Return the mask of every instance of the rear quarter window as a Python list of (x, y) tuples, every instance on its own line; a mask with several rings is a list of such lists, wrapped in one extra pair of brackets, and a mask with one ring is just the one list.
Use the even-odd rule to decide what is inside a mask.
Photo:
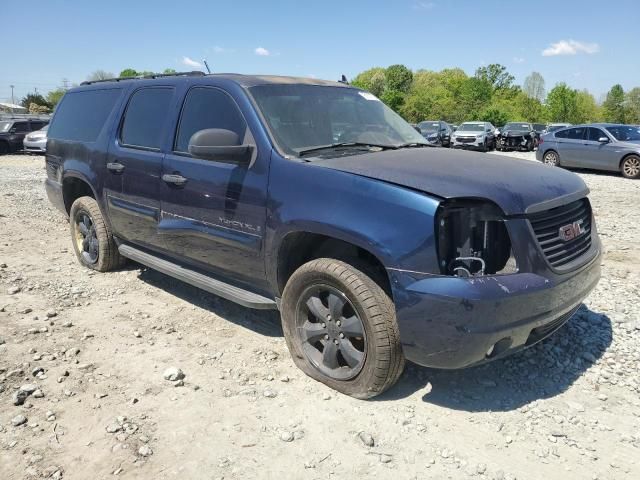
[(62, 140), (84, 142), (95, 142), (114, 108), (121, 94), (121, 88), (111, 89), (90, 90), (71, 92), (65, 94), (55, 113), (48, 132), (48, 137)]

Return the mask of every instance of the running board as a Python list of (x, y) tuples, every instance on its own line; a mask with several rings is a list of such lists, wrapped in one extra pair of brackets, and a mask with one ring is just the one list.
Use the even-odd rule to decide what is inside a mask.
[(255, 309), (277, 309), (276, 301), (229, 284), (223, 282), (197, 272), (125, 244), (121, 244), (118, 248), (120, 254), (127, 258), (172, 277), (243, 306)]

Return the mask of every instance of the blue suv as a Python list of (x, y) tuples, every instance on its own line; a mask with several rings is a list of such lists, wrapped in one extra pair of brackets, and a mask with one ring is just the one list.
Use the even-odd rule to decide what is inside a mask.
[(375, 396), (396, 383), (406, 359), (429, 367), (456, 368), (472, 366), (516, 352), (547, 337), (567, 321), (596, 284), (600, 274), (600, 245), (585, 184), (577, 175), (534, 162), (462, 151), (430, 148), (420, 134), (373, 95), (343, 83), (300, 78), (191, 73), (88, 83), (67, 92), (56, 110), (48, 133), (46, 190), (51, 201), (69, 217), (72, 243), (80, 263), (101, 272), (119, 268), (127, 258), (240, 304), (257, 309), (279, 309), (286, 341), (295, 364), (311, 377), (358, 399)]

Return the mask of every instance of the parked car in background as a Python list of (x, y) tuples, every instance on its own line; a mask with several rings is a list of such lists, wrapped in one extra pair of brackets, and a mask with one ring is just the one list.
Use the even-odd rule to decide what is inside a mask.
[(477, 149), (485, 152), (496, 147), (495, 127), (490, 122), (463, 122), (451, 137), (451, 147), (456, 148), (468, 148)]
[(625, 178), (640, 178), (640, 130), (634, 126), (618, 124), (590, 124), (561, 129), (542, 136), (536, 156), (537, 160), (541, 161), (548, 165), (555, 166), (585, 168), (613, 171), (619, 171)]
[(44, 127), (37, 131), (30, 133), (26, 135), (23, 141), (24, 150), (30, 152), (37, 152), (44, 153), (46, 150), (47, 135), (48, 125), (45, 125)]
[(538, 138), (543, 134), (547, 132), (547, 130), (548, 126), (546, 124), (538, 123), (532, 123), (533, 130), (537, 133), (538, 137)]
[(496, 141), (496, 149), (500, 151), (508, 151), (512, 150), (527, 151), (533, 151), (537, 145), (539, 137), (532, 124), (524, 122), (510, 122), (500, 129)]
[(556, 131), (560, 129), (568, 127), (572, 125), (573, 124), (567, 123), (553, 123), (549, 125), (548, 125), (545, 133), (548, 133)]
[(443, 121), (423, 121), (418, 124), (419, 131), (424, 137), (430, 145), (434, 145), (446, 147), (449, 147), (451, 142), (451, 135), (453, 132), (449, 124)]
[(31, 119), (8, 119), (4, 120), (0, 120), (0, 155), (23, 150), (23, 143), (25, 136), (31, 132), (39, 130), (45, 126), (48, 122), (47, 120)]

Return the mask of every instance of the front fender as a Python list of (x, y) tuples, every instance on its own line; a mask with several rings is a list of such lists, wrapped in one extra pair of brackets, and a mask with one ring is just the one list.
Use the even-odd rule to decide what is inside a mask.
[(265, 259), (268, 278), (272, 285), (277, 285), (277, 254), (285, 237), (294, 232), (307, 232), (326, 236), (347, 242), (366, 250), (380, 260), (386, 268), (391, 268), (438, 272), (437, 257), (435, 246), (434, 219), (440, 200), (426, 194), (385, 182), (350, 173), (319, 167), (313, 164), (284, 159), (274, 153), (271, 163), (267, 214)]

